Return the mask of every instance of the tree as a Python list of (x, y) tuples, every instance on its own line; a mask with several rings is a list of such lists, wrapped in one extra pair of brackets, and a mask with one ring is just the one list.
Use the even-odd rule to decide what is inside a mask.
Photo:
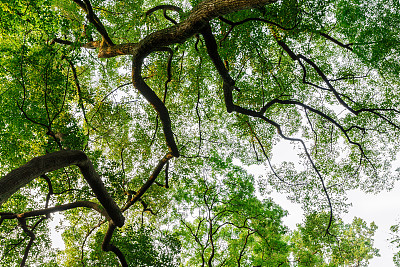
[[(213, 170), (219, 169), (216, 164), (220, 165), (221, 170), (209, 173), (203, 170), (201, 177), (186, 182), (185, 186), (193, 188), (191, 192), (187, 192), (176, 199), (175, 210), (181, 223), (177, 233), (182, 243), (182, 258), (185, 259), (184, 266), (278, 266), (286, 263), (289, 253), (289, 249), (283, 237), (287, 232), (281, 221), (287, 213), (270, 199), (259, 200), (255, 195), (254, 179), (242, 169), (234, 165), (229, 161), (225, 162), (215, 156), (210, 158), (207, 166), (213, 166)], [(189, 210), (181, 209), (182, 206), (191, 208)]]
[[(1, 1), (0, 82), (0, 163), (1, 169), (0, 190), (2, 245), (2, 258), (19, 265), (38, 259), (43, 264), (55, 264), (55, 252), (49, 253), (39, 248), (49, 243), (47, 221), (51, 214), (62, 211), (70, 222), (64, 238), (81, 243), (79, 257), (76, 249), (65, 252), (63, 262), (85, 265), (92, 251), (112, 251), (124, 267), (128, 265), (121, 239), (149, 236), (146, 229), (176, 227), (182, 230), (186, 221), (177, 222), (171, 211), (183, 206), (173, 199), (181, 199), (209, 174), (220, 187), (205, 183), (210, 190), (202, 191), (203, 199), (221, 192), (221, 199), (237, 199), (214, 174), (226, 170), (225, 164), (212, 163), (216, 152), (219, 163), (239, 159), (243, 165), (264, 164), (270, 167), (269, 176), (254, 182), (262, 192), (267, 188), (289, 193), (294, 201), (302, 203), (307, 214), (327, 214), (324, 235), (334, 235), (334, 221), (346, 207), (345, 191), (356, 188), (374, 192), (392, 186), (396, 176), (389, 166), (398, 151), (399, 109), (398, 85), (399, 65), (398, 35), (399, 4), (394, 1), (368, 1), (250, 0), (158, 1), (36, 0)], [(271, 151), (277, 142), (291, 142), (298, 152), (299, 162), (274, 164)], [(280, 236), (282, 210), (274, 218), (276, 225), (259, 236)], [(264, 212), (277, 204), (259, 201), (254, 195), (248, 195), (260, 210), (251, 212)], [(234, 213), (214, 223), (231, 223), (232, 232), (242, 218)], [(235, 186), (253, 194), (248, 176), (242, 176), (247, 187), (240, 187), (241, 180), (227, 176), (236, 182)], [(157, 242), (147, 244), (168, 244), (170, 232), (153, 235)], [(237, 234), (248, 240), (256, 228), (249, 228)], [(163, 245), (151, 252), (154, 259), (163, 252)], [(191, 196), (192, 205), (200, 205), (199, 198)], [(257, 257), (256, 248), (249, 246), (253, 251), (250, 257)], [(113, 265), (117, 259), (104, 255)], [(201, 215), (194, 222), (200, 227)]]

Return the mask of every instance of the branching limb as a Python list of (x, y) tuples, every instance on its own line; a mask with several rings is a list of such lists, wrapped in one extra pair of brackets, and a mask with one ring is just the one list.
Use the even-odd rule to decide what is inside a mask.
[(95, 49), (100, 47), (101, 45), (101, 41), (91, 41), (82, 44), (77, 42), (73, 42), (71, 41), (58, 38), (54, 38), (50, 43), (50, 45), (52, 45), (56, 43), (64, 45), (73, 45), (78, 46), (89, 49)]
[(94, 112), (93, 113), (90, 118), (89, 121), (92, 121), (94, 117), (99, 111), (103, 102), (111, 95), (121, 88), (133, 84), (130, 82), (126, 83), (125, 83), (118, 86), (106, 95), (98, 102), (96, 103), (97, 107), (96, 111)]
[(202, 264), (201, 266), (204, 266), (205, 262), (204, 253), (208, 245), (203, 245), (201, 238), (199, 238), (199, 234), (198, 233), (202, 224), (205, 220), (205, 218), (198, 218), (199, 220), (196, 231), (195, 233), (192, 228), (182, 219), (181, 218), (181, 223), (189, 230), (191, 234), (194, 238), (197, 244), (200, 246), (201, 250), (201, 254)]
[(169, 175), (169, 160), (166, 164), (165, 173), (165, 184), (162, 184), (156, 181), (155, 180), (155, 184), (156, 184), (161, 187), (168, 189), (169, 187), (168, 177)]
[[(299, 54), (296, 55), (283, 41), (277, 40), (277, 42), (288, 54), (294, 61), (298, 61), (303, 69), (303, 82), (304, 82), (318, 88), (325, 90), (331, 91), (334, 95), (338, 102), (349, 111), (355, 115), (358, 115), (363, 112), (367, 112), (373, 114), (378, 117), (385, 121), (396, 129), (400, 130), (400, 126), (393, 122), (384, 115), (378, 111), (390, 111), (395, 112), (400, 114), (400, 111), (397, 109), (392, 109), (370, 108), (365, 108), (355, 109), (349, 106), (344, 100), (341, 95), (333, 86), (330, 81), (319, 67), (311, 60), (303, 55)], [(329, 88), (323, 88), (305, 81), (306, 73), (306, 69), (302, 61), (302, 60), (311, 66), (321, 78), (328, 87)]]
[(76, 202), (65, 204), (60, 205), (49, 208), (47, 208), (36, 210), (24, 212), (19, 214), (3, 212), (0, 212), (0, 217), (3, 219), (19, 219), (17, 220), (23, 219), (40, 216), (46, 216), (45, 219), (51, 214), (57, 212), (64, 211), (77, 208), (81, 208), (83, 207), (92, 209), (98, 212), (102, 215), (108, 220), (111, 220), (110, 216), (107, 213), (99, 204), (89, 201), (76, 201)]
[(262, 119), (267, 122), (271, 125), (275, 127), (278, 133), (282, 138), (286, 140), (300, 143), (302, 146), (307, 158), (311, 164), (313, 168), (320, 180), (322, 187), (327, 199), (329, 208), (330, 210), (330, 219), (326, 230), (326, 234), (329, 234), (329, 230), (333, 221), (333, 209), (330, 197), (326, 187), (325, 182), (319, 170), (312, 159), (307, 147), (302, 139), (288, 137), (284, 135), (280, 125), (274, 121), (269, 119), (264, 116), (261, 116), (261, 120)]
[[(95, 210), (101, 214), (106, 217), (109, 222), (109, 229), (105, 237), (103, 242), (102, 247), (104, 251), (111, 251), (115, 253), (118, 257), (123, 267), (124, 266), (128, 266), (123, 255), (120, 250), (113, 245), (109, 243), (113, 232), (116, 227), (112, 220), (106, 211), (98, 204), (93, 202), (87, 201), (78, 201), (73, 203), (65, 204), (49, 208), (25, 212), (20, 214), (4, 213), (0, 212), (1, 219), (18, 219), (19, 222), (25, 233), (27, 233), (30, 238), (29, 242), (25, 250), (24, 256), (20, 266), (24, 266), (30, 249), (32, 245), (35, 238), (35, 235), (32, 230), (30, 230), (26, 224), (26, 218), (35, 217), (44, 215), (47, 217), (43, 217), (31, 228), (34, 229), (42, 221), (48, 217), (51, 213), (73, 209), (81, 207), (86, 207)], [(87, 235), (88, 236), (94, 229), (99, 226), (95, 226)], [(102, 223), (98, 224), (101, 225)]]
[(111, 220), (111, 219), (107, 212), (98, 204), (93, 202), (87, 201), (76, 201), (76, 202), (60, 205), (54, 207), (30, 211), (19, 214), (18, 213), (18, 217), (25, 218), (34, 217), (44, 215), (48, 216), (48, 215), (52, 213), (57, 212), (68, 210), (81, 207), (84, 207), (92, 209), (98, 212), (109, 220)]
[(163, 103), (165, 104), (166, 99), (167, 95), (168, 87), (168, 83), (170, 83), (172, 79), (172, 70), (171, 72), (172, 67), (172, 63), (173, 55), (174, 55), (173, 50), (169, 48), (165, 48), (166, 50), (169, 54), (167, 65), (167, 80), (166, 80), (164, 85), (165, 89), (164, 92)]
[(49, 191), (46, 197), (45, 208), (48, 208), (48, 206), (50, 199), (51, 195), (53, 195), (54, 194), (51, 180), (50, 179), (46, 174), (41, 175), (42, 178), (44, 178), (48, 185)]
[[(171, 126), (171, 122), (168, 110), (165, 105), (156, 94), (145, 82), (141, 74), (143, 61), (146, 55), (141, 55), (137, 54), (137, 55), (133, 57), (132, 78), (133, 84), (154, 108), (157, 112), (160, 119), (163, 125), (163, 129), (166, 142), (171, 152), (174, 157), (179, 157), (179, 151), (175, 141)], [(170, 51), (170, 48), (160, 48), (159, 51)]]
[(295, 23), (295, 25), (289, 28), (284, 27), (281, 25), (272, 21), (266, 19), (260, 18), (247, 18), (243, 20), (236, 22), (234, 22), (220, 16), (219, 18), (222, 22), (226, 23), (231, 26), (229, 30), (228, 30), (220, 41), (220, 45), (223, 42), (232, 31), (234, 28), (235, 27), (251, 21), (254, 21), (263, 22), (276, 27), (283, 30), (288, 31), (295, 29), (298, 25), (299, 21)]
[(160, 10), (167, 10), (174, 11), (178, 13), (182, 12), (182, 9), (179, 7), (172, 5), (159, 5), (150, 9), (146, 12), (146, 16), (148, 16), (155, 12), (155, 11)]
[[(202, 144), (202, 131), (201, 124), (202, 122), (199, 109), (200, 99), (201, 93), (199, 83), (199, 76), (198, 74), (196, 78), (197, 86), (197, 91), (198, 89), (197, 95), (196, 108), (195, 106), (198, 122), (199, 140), (197, 155), (197, 156), (201, 156), (200, 155)], [(202, 62), (202, 58), (200, 57), (198, 68), (200, 70)]]
[(297, 183), (295, 184), (289, 183), (279, 176), (276, 172), (266, 151), (263, 145), (249, 122), (247, 122), (247, 124), (249, 128), (251, 133), (257, 141), (263, 153), (263, 154), (266, 158), (270, 168), (276, 178), (277, 178), (282, 182), (290, 186), (296, 186), (305, 185), (305, 183)]
[(33, 231), (45, 218), (43, 216), (33, 227), (32, 225), (32, 230), (29, 229), (26, 223), (26, 222), (25, 218), (23, 218), (17, 217), (18, 220), (21, 226), (24, 231), (30, 238), (30, 239), (27, 246), (26, 247), (24, 253), (24, 255), (20, 264), (21, 267), (24, 267), (29, 254), (30, 248), (31, 248), (36, 237)]
[[(152, 215), (156, 215), (153, 211), (152, 209), (148, 208), (148, 204), (141, 198), (140, 197), (138, 201), (142, 204), (143, 208), (142, 213), (143, 215), (143, 212), (147, 212), (146, 211), (151, 213)], [(137, 192), (132, 190), (128, 190), (126, 193), (128, 196), (128, 200), (127, 198), (128, 204), (132, 199), (137, 193)]]
[[(304, 108), (304, 110), (306, 117), (311, 129), (314, 134), (315, 138), (315, 145), (318, 141), (318, 135), (314, 128), (310, 118), (309, 116), (306, 108)], [(316, 155), (318, 153), (317, 146), (315, 146), (315, 151)], [(332, 137), (333, 129), (332, 127), (331, 135), (331, 139), (332, 141)]]
[[(238, 106), (233, 103), (232, 89), (235, 88), (235, 82), (231, 77), (222, 60), (219, 55), (216, 42), (214, 37), (209, 26), (203, 29), (202, 34), (206, 43), (207, 51), (217, 70), (223, 80), (223, 86), (225, 103), (227, 110), (229, 113), (234, 111), (241, 114), (261, 119), (276, 128), (278, 134), (284, 139), (290, 141), (296, 142), (301, 144), (308, 160), (319, 178), (324, 192), (325, 193), (330, 211), (330, 220), (328, 226), (326, 230), (326, 234), (329, 234), (329, 229), (332, 223), (333, 217), (333, 210), (329, 194), (325, 185), (325, 182), (319, 170), (312, 159), (304, 142), (302, 139), (287, 137), (283, 132), (280, 125), (274, 121), (264, 116), (262, 112), (259, 112)], [(296, 58), (296, 55), (289, 49), (293, 57)]]
[(65, 91), (64, 93), (64, 97), (62, 105), (59, 111), (54, 115), (52, 119), (50, 119), (50, 116), (47, 104), (47, 90), (45, 90), (45, 105), (48, 118), (48, 124), (39, 121), (34, 119), (29, 116), (25, 109), (25, 102), (27, 98), (27, 91), (24, 75), (23, 68), (23, 63), (24, 59), (23, 55), (21, 58), (20, 69), (21, 81), (18, 80), (19, 84), (20, 84), (23, 90), (23, 97), (22, 102), (20, 105), (17, 99), (15, 101), (18, 108), (22, 113), (25, 118), (30, 122), (34, 124), (38, 125), (42, 127), (47, 130), (46, 134), (52, 137), (61, 151), (63, 148), (59, 138), (56, 136), (52, 130), (52, 124), (53, 122), (61, 113), (65, 103), (66, 96), (68, 85), (68, 79), (69, 71), (68, 71)]
[(78, 101), (82, 111), (84, 119), (87, 125), (90, 126), (90, 124), (88, 121), (86, 114), (86, 112), (83, 101), (82, 92), (80, 84), (75, 66), (72, 62), (71, 60), (70, 60), (66, 57), (63, 58), (68, 62), (68, 63), (73, 72), (74, 82), (77, 89), (78, 97), (79, 100)]
[(248, 238), (253, 234), (256, 232), (253, 232), (249, 230), (248, 229), (245, 239), (245, 241), (241, 250), (240, 249), (239, 257), (237, 259), (237, 263), (238, 265), (236, 266), (240, 267), (241, 265), (241, 261), (243, 256), (248, 242)]
[[(348, 130), (344, 129), (344, 127), (330, 116), (326, 114), (299, 101), (293, 100), (284, 100), (278, 99), (276, 98), (267, 103), (261, 110), (260, 113), (264, 114), (267, 109), (273, 105), (277, 103), (282, 104), (291, 104), (300, 106), (306, 110), (310, 111), (318, 115), (331, 123), (337, 127), (345, 136), (348, 142), (353, 145), (356, 145), (364, 158), (368, 159), (368, 158), (365, 154), (364, 150), (360, 144), (356, 142), (352, 141), (348, 134)], [(371, 165), (373, 164), (370, 161)]]
[(221, 16), (219, 17), (218, 17), (221, 21), (228, 24), (233, 27), (238, 26), (251, 21), (255, 21), (262, 22), (273, 25), (283, 30), (288, 31), (295, 29), (297, 26), (297, 24), (292, 27), (288, 28), (285, 27), (279, 24), (269, 20), (261, 18), (247, 18), (243, 20), (236, 22), (231, 21)]
[(100, 227), (105, 221), (104, 220), (100, 222), (95, 226), (93, 227), (88, 231), (87, 232), (81, 246), (81, 261), (83, 265), (84, 267), (85, 265), (83, 259), (84, 261), (84, 247), (86, 242), (88, 238), (93, 232), (96, 228)]
[(156, 119), (156, 123), (154, 132), (149, 146), (150, 148), (153, 145), (156, 139), (157, 131), (158, 133), (159, 122), (159, 118), (157, 114)]

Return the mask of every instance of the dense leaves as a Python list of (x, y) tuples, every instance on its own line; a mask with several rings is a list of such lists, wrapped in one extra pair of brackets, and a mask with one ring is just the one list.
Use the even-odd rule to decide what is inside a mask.
[[(125, 226), (117, 228), (101, 205), (92, 184), (83, 179), (81, 167), (64, 167), (42, 175), (25, 186), (3, 203), (0, 211), (1, 265), (8, 266), (22, 264), (47, 266), (114, 266), (119, 264), (133, 266), (290, 266), (342, 266), (367, 263), (377, 252), (371, 239), (377, 227), (358, 218), (348, 225), (339, 220), (341, 213), (347, 209), (346, 191), (358, 188), (368, 192), (390, 189), (398, 177), (391, 165), (399, 149), (400, 101), (398, 95), (400, 5), (395, 1), (294, 0), (280, 1), (256, 0), (154, 1), (42, 0), (38, 1), (0, 0), (0, 177), (18, 168), (33, 158), (57, 151), (80, 150), (88, 156), (96, 171), (88, 176), (103, 182), (108, 195), (119, 207), (125, 218)], [(281, 221), (287, 213), (267, 195), (271, 191), (287, 193), (292, 200), (302, 204), (307, 216), (304, 224), (290, 232)], [(65, 250), (56, 252), (50, 249), (48, 218), (54, 212), (62, 212)], [(267, 170), (258, 177), (250, 176), (242, 165), (263, 164)], [(291, 143), (293, 151), (276, 151), (275, 146), (281, 143)], [(33, 215), (27, 211), (41, 211)]]

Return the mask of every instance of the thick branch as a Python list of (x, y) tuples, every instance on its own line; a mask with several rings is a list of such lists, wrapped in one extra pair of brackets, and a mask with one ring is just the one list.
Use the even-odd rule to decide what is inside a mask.
[(345, 44), (344, 44), (336, 39), (325, 33), (321, 32), (319, 32), (320, 35), (324, 37), (328, 40), (338, 45), (351, 51), (353, 50), (351, 46), (352, 44), (353, 43)]
[(46, 173), (62, 168), (73, 165), (75, 165), (79, 167), (85, 179), (92, 189), (96, 196), (116, 225), (120, 227), (124, 224), (124, 218), (119, 208), (107, 191), (101, 179), (95, 170), (91, 162), (84, 152), (76, 150), (67, 150), (47, 154), (33, 159), (19, 168), (12, 171), (0, 179), (0, 204), (4, 203), (9, 197), (34, 179)]
[(176, 6), (170, 5), (160, 5), (151, 9), (146, 12), (146, 16), (147, 16), (153, 13), (158, 10), (163, 10), (163, 14), (165, 18), (174, 24), (178, 24), (175, 20), (168, 16), (166, 12), (168, 10), (174, 11), (180, 13), (182, 12), (182, 9)]
[(148, 16), (158, 10), (169, 10), (174, 11), (180, 13), (178, 12), (182, 12), (182, 9), (176, 6), (172, 5), (159, 5), (157, 6), (153, 8), (152, 8), (146, 12), (146, 16)]
[(54, 207), (37, 210), (25, 212), (18, 215), (18, 217), (20, 217), (25, 218), (38, 216), (43, 215), (47, 215), (51, 213), (63, 211), (81, 207), (84, 207), (92, 209), (98, 212), (108, 219), (106, 220), (111, 220), (110, 216), (107, 213), (99, 204), (93, 202), (87, 201), (76, 201), (76, 202), (60, 205)]

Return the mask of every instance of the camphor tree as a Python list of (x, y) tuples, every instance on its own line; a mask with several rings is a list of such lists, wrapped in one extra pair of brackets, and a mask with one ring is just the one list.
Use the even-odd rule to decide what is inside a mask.
[[(0, 225), (2, 266), (24, 265), (57, 266), (176, 266), (180, 264), (196, 264), (200, 266), (313, 265), (302, 260), (301, 252), (310, 251), (316, 241), (320, 252), (311, 260), (328, 261), (333, 265), (359, 264), (377, 254), (370, 241), (375, 228), (357, 219), (351, 226), (343, 226), (338, 218), (347, 205), (344, 192), (357, 188), (372, 192), (392, 187), (396, 177), (390, 166), (398, 150), (400, 118), (398, 90), (400, 5), (397, 1), (293, 0), (116, 1), (80, 0), (2, 0), (0, 4), (1, 37), (0, 42), (0, 156)], [(266, 195), (271, 188), (289, 194), (293, 201), (302, 203), (306, 213), (314, 216), (313, 222), (324, 220), (324, 228), (307, 243), (300, 237), (305, 229), (314, 229), (307, 224), (291, 237), (280, 221), (286, 213), (271, 200), (256, 195), (256, 190)], [(56, 251), (50, 247), (48, 220), (55, 211), (63, 213), (65, 251)], [(290, 142), (296, 149), (299, 161), (275, 163), (271, 150), (279, 142)], [(239, 159), (243, 165), (264, 164), (269, 169), (263, 178), (253, 178), (231, 161)], [(360, 239), (368, 248), (361, 257), (338, 263), (334, 255), (349, 254), (349, 247), (356, 249)], [(359, 231), (360, 237), (345, 233), (346, 227)]]

